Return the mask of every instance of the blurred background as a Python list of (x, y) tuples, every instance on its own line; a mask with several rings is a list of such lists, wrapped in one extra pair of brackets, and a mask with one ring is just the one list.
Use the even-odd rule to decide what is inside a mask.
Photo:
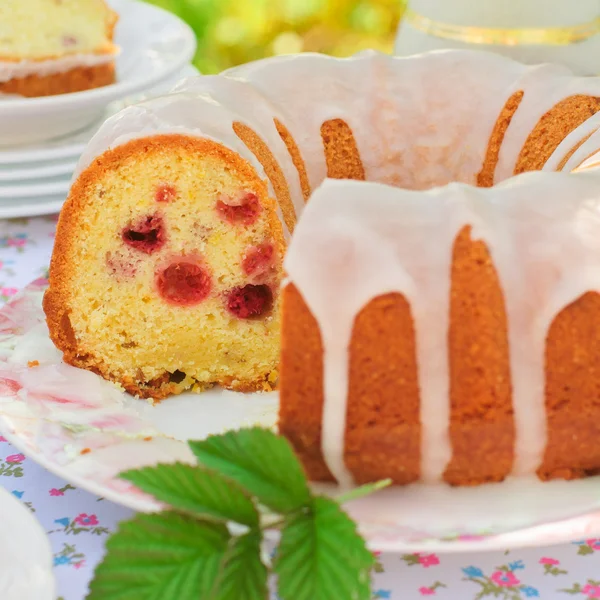
[(195, 32), (198, 40), (198, 47), (195, 64), (202, 73), (215, 73), (235, 65), (268, 56), (306, 51), (322, 52), (336, 56), (347, 56), (368, 47), (391, 53), (395, 35), (405, 4), (405, 0), (145, 0), (173, 12), (188, 22)]

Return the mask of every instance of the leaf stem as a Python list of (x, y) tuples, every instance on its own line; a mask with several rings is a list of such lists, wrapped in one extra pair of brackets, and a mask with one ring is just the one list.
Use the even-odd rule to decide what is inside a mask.
[(369, 495), (392, 484), (392, 479), (385, 479), (377, 482), (367, 484), (353, 489), (340, 495), (335, 498), (338, 503), (341, 504)]

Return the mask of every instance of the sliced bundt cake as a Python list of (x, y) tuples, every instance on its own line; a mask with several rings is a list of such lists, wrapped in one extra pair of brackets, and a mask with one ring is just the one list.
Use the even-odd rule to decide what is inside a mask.
[(363, 482), (388, 476), (400, 484), (421, 480), (466, 485), (537, 473), (540, 478), (584, 476), (600, 470), (596, 428), (583, 426), (598, 421), (597, 340), (600, 290), (597, 243), (597, 177), (526, 172), (581, 163), (589, 153), (600, 122), (600, 80), (576, 77), (558, 66), (527, 67), (497, 56), (471, 52), (443, 52), (401, 59), (370, 53), (344, 60), (312, 55), (275, 58), (182, 83), (172, 94), (128, 108), (105, 124), (84, 153), (76, 180), (60, 218), (45, 305), (51, 336), (69, 363), (94, 370), (141, 395), (155, 397), (216, 383), (235, 389), (270, 389), (277, 379), (279, 352), (281, 260), (285, 245), (310, 194), (327, 178), (368, 180), (365, 184), (327, 181), (316, 194), (318, 205), (308, 210), (292, 242), (283, 289), (282, 364), (280, 430), (289, 437), (313, 479)]
[(30, 97), (60, 94), (85, 90), (110, 84), (116, 79), (114, 61), (116, 49), (112, 42), (117, 16), (103, 0), (1, 0), (0, 5), (0, 93), (15, 94)]

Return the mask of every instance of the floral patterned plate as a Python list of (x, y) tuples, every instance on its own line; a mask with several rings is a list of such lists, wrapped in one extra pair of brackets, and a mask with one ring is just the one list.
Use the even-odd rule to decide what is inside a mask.
[[(209, 434), (249, 425), (276, 426), (278, 394), (244, 394), (215, 389), (200, 395), (186, 394), (169, 399), (155, 406), (122, 392), (119, 388), (92, 373), (65, 365), (49, 338), (41, 305), (46, 280), (40, 279), (29, 286), (0, 311), (0, 432), (23, 453), (71, 483), (90, 492), (139, 511), (151, 511), (160, 508), (156, 502), (116, 476), (121, 470), (161, 462), (194, 461), (184, 440), (205, 438)], [(596, 478), (570, 482), (561, 481), (542, 483), (534, 479), (515, 479), (471, 489), (421, 485), (387, 489), (375, 495), (351, 502), (347, 507), (373, 549), (388, 551), (456, 551), (502, 549), (509, 547), (540, 545), (600, 537), (600, 480)], [(338, 493), (336, 485), (315, 485), (325, 493)]]

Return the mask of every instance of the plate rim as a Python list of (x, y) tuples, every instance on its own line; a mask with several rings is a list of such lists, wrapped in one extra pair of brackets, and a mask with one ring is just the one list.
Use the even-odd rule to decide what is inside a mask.
[[(70, 159), (77, 159), (85, 149), (88, 143), (84, 142), (75, 142), (68, 145), (61, 145), (57, 144), (55, 147), (45, 148), (34, 147), (29, 149), (25, 146), (19, 147), (15, 150), (6, 150), (0, 149), (0, 165), (4, 166), (9, 165), (31, 163), (38, 163), (55, 160)], [(83, 130), (73, 133), (73, 135), (67, 137), (74, 137), (94, 127), (98, 128), (100, 121)]]
[(15, 184), (15, 182), (6, 182), (0, 181), (0, 206), (2, 201), (11, 200), (24, 200), (36, 198), (63, 195), (66, 197), (71, 186), (71, 177), (58, 175), (54, 178), (61, 178), (56, 181), (48, 182), (43, 183), (43, 177), (41, 180), (24, 181), (22, 185)]
[[(551, 518), (484, 535), (465, 534), (461, 535), (448, 534), (444, 536), (422, 535), (417, 538), (400, 532), (390, 535), (380, 529), (385, 523), (371, 522), (363, 517), (356, 516), (358, 527), (364, 526), (365, 538), (370, 549), (394, 553), (405, 552), (435, 551), (441, 553), (456, 553), (474, 551), (491, 551), (509, 548), (538, 547), (568, 543), (600, 535), (600, 507), (595, 504), (591, 507), (578, 509), (570, 514), (566, 511), (556, 518)], [(35, 437), (28, 436), (19, 431), (19, 419), (5, 413), (0, 415), (0, 434), (30, 459), (57, 476), (73, 483), (80, 488), (136, 511), (149, 512), (160, 510), (160, 503), (154, 499), (113, 488), (110, 483), (115, 480), (114, 474), (106, 480), (97, 480), (93, 474), (79, 473), (70, 468), (70, 463), (63, 464), (44, 453), (38, 445)], [(44, 292), (48, 284), (47, 280), (38, 278), (23, 288), (19, 294), (6, 304), (6, 308), (26, 298), (28, 294), (38, 297), (33, 305), (26, 301), (23, 309), (40, 324), (45, 320), (39, 302), (39, 294)], [(21, 332), (16, 312), (9, 320), (18, 326), (16, 330), (10, 328), (2, 333), (4, 338), (18, 337), (29, 330), (29, 324)], [(52, 422), (49, 418), (39, 414), (32, 414), (27, 417), (30, 424)], [(10, 401), (15, 398), (15, 394), (0, 391), (0, 395)], [(3, 376), (11, 378), (7, 370)], [(354, 512), (348, 504), (349, 514)]]
[(28, 218), (41, 216), (45, 216), (59, 213), (67, 198), (67, 194), (60, 195), (41, 197), (40, 202), (26, 202), (32, 198), (21, 198), (21, 202), (17, 202), (10, 204), (3, 204), (0, 200), (0, 219)]
[(54, 164), (32, 163), (30, 167), (26, 167), (26, 163), (14, 163), (19, 168), (3, 169), (9, 165), (0, 164), (0, 185), (7, 184), (5, 185), (15, 184), (20, 181), (32, 183), (37, 182), (41, 179), (65, 176), (71, 177), (77, 163), (76, 158), (66, 158), (66, 159), (54, 161), (52, 160), (46, 161)]
[[(447, 540), (435, 539), (412, 542), (396, 540), (392, 541), (378, 540), (376, 544), (366, 540), (370, 549), (388, 553), (434, 552), (441, 554), (457, 554), (477, 551), (488, 552), (517, 548), (526, 548), (573, 543), (576, 536), (568, 539), (548, 540), (539, 543), (533, 533), (540, 529), (584, 521), (585, 518), (600, 512), (596, 512), (529, 527), (524, 527), (505, 533), (485, 537), (478, 540)], [(123, 494), (76, 473), (70, 473), (62, 466), (47, 459), (44, 455), (28, 446), (27, 441), (14, 432), (9, 417), (0, 414), (0, 432), (10, 444), (40, 466), (53, 474), (83, 490), (121, 506), (137, 512), (150, 513), (156, 511), (156, 505), (140, 496)], [(519, 539), (516, 542), (510, 539), (515, 536)], [(600, 536), (600, 525), (596, 533)], [(586, 531), (586, 536), (594, 535)]]

